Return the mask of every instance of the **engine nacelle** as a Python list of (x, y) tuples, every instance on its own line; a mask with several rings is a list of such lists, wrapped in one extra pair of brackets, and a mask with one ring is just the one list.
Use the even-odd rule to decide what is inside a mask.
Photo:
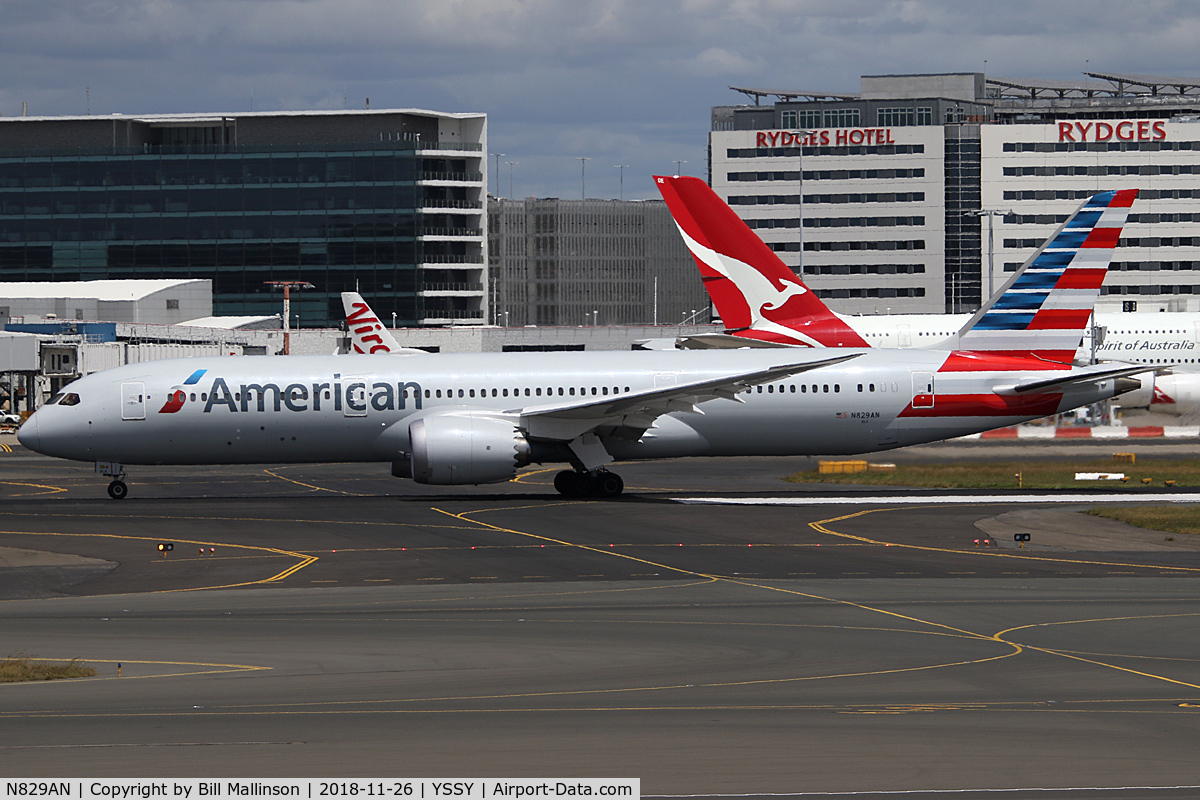
[(505, 481), (514, 477), (518, 468), (529, 463), (530, 445), (511, 421), (475, 412), (461, 412), (428, 415), (409, 425), (411, 474), (416, 483), (446, 485), (490, 483)]
[(1140, 386), (1134, 390), (1124, 392), (1115, 397), (1113, 402), (1122, 408), (1129, 409), (1145, 409), (1149, 407), (1155, 395), (1156, 376), (1151, 371), (1130, 376), (1124, 380), (1131, 382), (1139, 382)]
[(1181, 372), (1173, 374), (1156, 376), (1153, 395), (1153, 400), (1149, 407), (1152, 412), (1179, 416), (1195, 414), (1200, 408), (1200, 373)]

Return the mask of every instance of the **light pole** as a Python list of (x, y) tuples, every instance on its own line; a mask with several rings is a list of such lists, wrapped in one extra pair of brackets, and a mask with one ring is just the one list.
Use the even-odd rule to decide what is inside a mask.
[(963, 212), (964, 216), (988, 217), (988, 290), (986, 296), (981, 296), (980, 302), (981, 306), (990, 299), (994, 291), (993, 279), (994, 269), (994, 217), (1002, 216), (1015, 213), (1010, 209), (1006, 210), (990, 209), (981, 209)]
[(803, 205), (803, 146), (809, 135), (814, 132), (811, 130), (797, 130), (795, 134), (797, 138), (797, 165), (798, 187), (797, 201), (798, 211), (798, 244), (799, 248), (798, 265), (798, 275), (802, 281), (804, 277), (804, 262)]
[(680, 175), (681, 165), (688, 162), (685, 160), (675, 160), (673, 162), (676, 166), (675, 175), (678, 176)]
[(623, 170), (630, 165), (613, 165), (620, 170), (620, 198), (623, 202)]
[(497, 192), (498, 194), (499, 178), (499, 172), (500, 158), (507, 154), (501, 153), (494, 153), (494, 158), (496, 159), (495, 170), (495, 178), (496, 182)]
[(301, 280), (293, 280), (289, 281), (265, 281), (264, 284), (274, 287), (283, 286), (284, 296), (283, 328), (284, 340), (283, 355), (290, 355), (290, 290), (294, 286), (299, 290), (316, 288), (311, 283)]
[(511, 161), (507, 161), (504, 163), (510, 166), (510, 189), (508, 197), (512, 200), (513, 194), (513, 166), (520, 162)]
[(581, 161), (581, 200), (586, 199), (586, 182), (585, 175), (586, 161), (592, 159), (589, 157), (575, 157)]

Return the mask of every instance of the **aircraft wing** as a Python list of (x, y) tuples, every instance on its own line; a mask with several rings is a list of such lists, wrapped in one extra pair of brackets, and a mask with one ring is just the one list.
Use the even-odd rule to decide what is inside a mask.
[(676, 346), (681, 349), (730, 349), (753, 348), (782, 348), (795, 347), (796, 345), (738, 336), (724, 333), (712, 333), (683, 336), (676, 340)]
[(519, 425), (533, 438), (570, 442), (600, 429), (623, 438), (638, 439), (662, 415), (673, 412), (703, 413), (696, 405), (709, 400), (721, 398), (742, 402), (737, 393), (752, 386), (857, 358), (861, 352), (798, 363), (783, 364), (765, 369), (725, 375), (718, 378), (664, 386), (624, 395), (583, 399), (578, 401), (526, 407), (505, 412), (520, 417)]
[(1156, 370), (1143, 365), (1123, 364), (1119, 366), (1109, 365), (1087, 370), (1077, 369), (1058, 377), (1025, 383), (997, 390), (998, 394), (1017, 395), (1032, 392), (1064, 389), (1074, 385), (1127, 377)]

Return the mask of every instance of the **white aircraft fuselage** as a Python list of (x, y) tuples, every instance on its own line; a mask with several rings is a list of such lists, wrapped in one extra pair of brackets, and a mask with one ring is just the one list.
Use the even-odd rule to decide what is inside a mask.
[[(1111, 397), (1117, 389), (1113, 378), (1013, 396), (1004, 387), (1066, 375), (1065, 367), (1048, 371), (1037, 362), (1010, 358), (1006, 366), (942, 351), (839, 350), (848, 361), (805, 371), (806, 365), (830, 359), (829, 349), (780, 350), (448, 354), (384, 357), (364, 355), (176, 359), (129, 365), (83, 377), (63, 390), (68, 399), (41, 407), (20, 429), (20, 441), (37, 452), (69, 459), (130, 464), (207, 464), (380, 461), (411, 463), (415, 449), (429, 464), (412, 462), (414, 477), (432, 483), (480, 483), (503, 479), (522, 463), (572, 460), (567, 441), (592, 431), (613, 458), (628, 460), (694, 456), (853, 454), (939, 440), (1014, 424)], [(615, 411), (618, 402), (666, 388), (781, 366), (795, 365), (795, 373), (692, 404), (685, 395), (661, 412)], [(473, 463), (432, 475), (439, 454)]]

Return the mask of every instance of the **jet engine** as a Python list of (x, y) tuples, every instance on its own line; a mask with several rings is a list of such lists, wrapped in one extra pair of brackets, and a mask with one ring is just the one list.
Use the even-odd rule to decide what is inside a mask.
[(1144, 372), (1122, 379), (1131, 388), (1119, 393), (1113, 400), (1114, 404), (1126, 409), (1147, 409), (1153, 401), (1155, 394), (1156, 379), (1161, 381), (1161, 377), (1156, 377), (1153, 372)]
[(530, 463), (530, 445), (512, 421), (475, 412), (453, 412), (425, 416), (409, 425), (411, 477), (418, 483), (444, 485), (494, 483), (512, 479), (518, 468)]

